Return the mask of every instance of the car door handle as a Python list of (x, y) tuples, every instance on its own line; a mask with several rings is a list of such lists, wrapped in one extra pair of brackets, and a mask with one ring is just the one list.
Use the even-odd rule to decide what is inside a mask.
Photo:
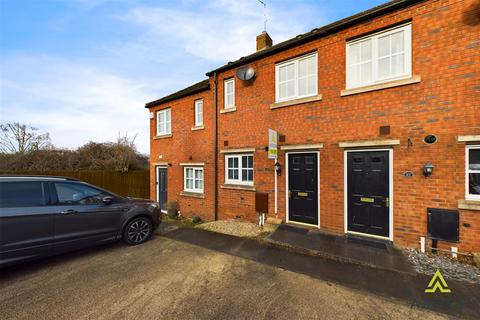
[(71, 209), (67, 209), (69, 210), (62, 211), (59, 213), (65, 215), (69, 214), (73, 214), (78, 213), (78, 211)]

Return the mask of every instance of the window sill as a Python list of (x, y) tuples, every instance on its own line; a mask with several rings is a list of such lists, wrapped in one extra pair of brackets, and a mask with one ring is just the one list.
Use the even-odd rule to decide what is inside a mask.
[(172, 137), (172, 134), (165, 134), (163, 135), (158, 135), (153, 137), (153, 140), (163, 139)]
[(458, 206), (457, 204), (458, 209), (471, 210), (473, 210), (480, 211), (480, 200), (466, 200), (460, 199), (462, 200), (458, 200)]
[(193, 131), (201, 130), (205, 129), (204, 125), (200, 125), (202, 126), (195, 126), (190, 129)]
[(480, 142), (480, 135), (468, 135), (464, 136), (458, 136), (457, 139), (458, 142), (464, 142), (468, 143), (471, 142), (473, 143)]
[(179, 195), (186, 197), (200, 198), (203, 199), (205, 198), (205, 195), (203, 193), (199, 193), (187, 191), (183, 191), (179, 193), (181, 194)]
[(291, 106), (301, 104), (317, 101), (321, 101), (322, 99), (322, 94), (318, 94), (318, 95), (302, 98), (273, 103), (270, 105), (270, 109), (274, 109)]
[(228, 184), (224, 184), (220, 186), (220, 188), (225, 189), (239, 190), (250, 191), (256, 191), (256, 190), (255, 186), (251, 185), (240, 185)]
[(227, 113), (234, 112), (237, 110), (236, 106), (233, 107), (222, 109), (221, 108), (220, 113), (223, 114)]
[(341, 96), (347, 96), (367, 92), (386, 89), (394, 87), (407, 85), (411, 84), (420, 83), (421, 81), (421, 76), (416, 75), (409, 78), (397, 80), (390, 81), (382, 83), (371, 85), (350, 89), (346, 89), (341, 91)]

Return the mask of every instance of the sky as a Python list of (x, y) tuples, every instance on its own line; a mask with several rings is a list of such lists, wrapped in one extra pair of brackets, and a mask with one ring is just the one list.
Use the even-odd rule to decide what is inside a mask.
[[(172, 93), (206, 78), (205, 73), (255, 51), (255, 37), (263, 30), (264, 8), (257, 0), (4, 0), (0, 0), (0, 122), (19, 122), (39, 128), (39, 132), (49, 132), (54, 146), (74, 149), (90, 141), (100, 142), (113, 141), (120, 135), (134, 137), (139, 151), (149, 154), (149, 127), (148, 110), (144, 108), (145, 103)], [(267, 0), (267, 30), (275, 44), (382, 3), (387, 0), (321, 0)]]

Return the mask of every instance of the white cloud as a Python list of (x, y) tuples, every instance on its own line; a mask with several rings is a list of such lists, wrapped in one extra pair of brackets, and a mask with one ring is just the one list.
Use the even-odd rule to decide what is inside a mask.
[(55, 57), (37, 56), (20, 56), (9, 58), (3, 58), (0, 65), (2, 72), (2, 79), (0, 83), (1, 93), (1, 115), (2, 121), (16, 121), (33, 125), (51, 133), (54, 145), (66, 147), (80, 146), (90, 140), (99, 142), (115, 140), (119, 132), (123, 134), (127, 131), (130, 136), (138, 134), (137, 145), (142, 152), (148, 152), (149, 124), (147, 111), (141, 107), (151, 96), (144, 84), (89, 66), (84, 66)]
[[(255, 0), (245, 1), (224, 0), (208, 1), (197, 2), (196, 10), (187, 10), (183, 7), (170, 8), (158, 7), (136, 7), (123, 17), (124, 21), (137, 24), (143, 27), (149, 36), (142, 39), (155, 47), (154, 43), (161, 44), (167, 44), (172, 43), (183, 48), (188, 54), (208, 60), (217, 61), (235, 60), (240, 57), (253, 53), (255, 49), (255, 38), (263, 29), (264, 14), (262, 6)], [(267, 29), (276, 44), (298, 34), (308, 31), (308, 26), (321, 26), (322, 18), (318, 11), (307, 5), (294, 5), (287, 9), (273, 3), (267, 11), (268, 23)], [(190, 6), (195, 1), (189, 1)]]

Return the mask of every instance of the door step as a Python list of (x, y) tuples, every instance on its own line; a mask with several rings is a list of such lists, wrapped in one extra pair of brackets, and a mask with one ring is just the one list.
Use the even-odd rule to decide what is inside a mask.
[(389, 249), (391, 245), (390, 241), (378, 239), (363, 237), (355, 235), (348, 234), (344, 236), (347, 243), (355, 244), (372, 247), (378, 249), (389, 250)]

